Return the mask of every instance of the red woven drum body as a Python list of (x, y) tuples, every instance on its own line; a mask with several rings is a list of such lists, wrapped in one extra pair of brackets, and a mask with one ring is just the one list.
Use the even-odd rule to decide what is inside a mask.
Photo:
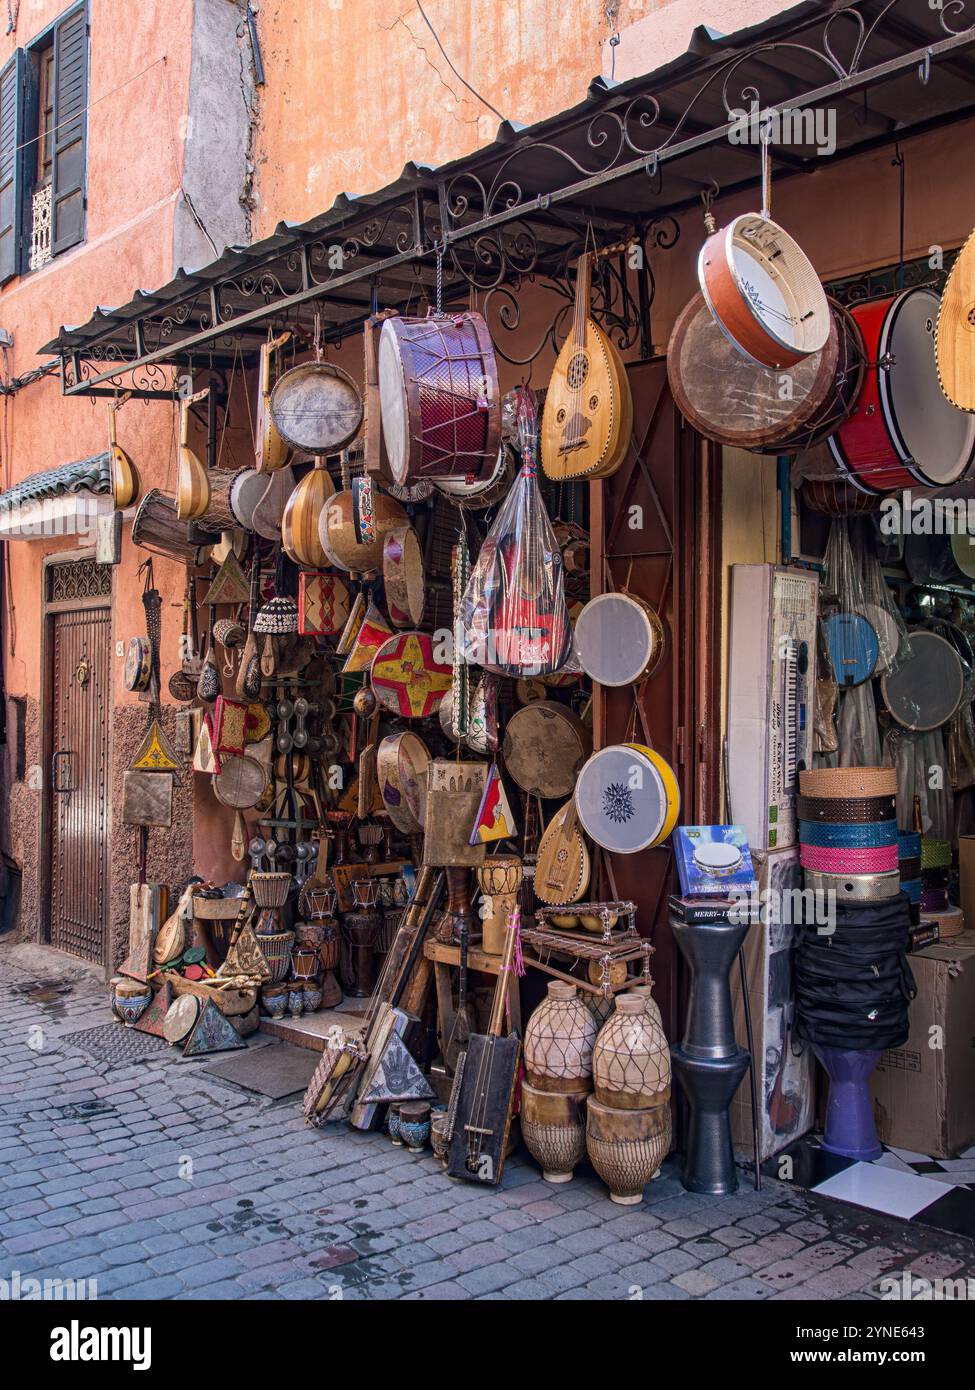
[(382, 325), (379, 350), (379, 377), (384, 440), (393, 477), (398, 484), (426, 479), (466, 478), (474, 482), (488, 479), (496, 467), (501, 440), (500, 395), (496, 359), (486, 324), (478, 313), (462, 313), (448, 316), (432, 314), (422, 319), (391, 318)]
[(800, 844), (800, 863), (805, 868), (830, 874), (872, 874), (896, 871), (898, 867), (897, 842), (887, 846), (865, 849), (829, 848)]

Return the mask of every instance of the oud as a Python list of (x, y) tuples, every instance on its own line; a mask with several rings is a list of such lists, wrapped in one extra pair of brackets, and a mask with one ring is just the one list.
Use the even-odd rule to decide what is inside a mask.
[(589, 313), (593, 253), (584, 253), (578, 261), (571, 331), (558, 356), (546, 396), (541, 429), (541, 455), (544, 474), (555, 481), (608, 476), (621, 466), (632, 434), (632, 398), (620, 353)]

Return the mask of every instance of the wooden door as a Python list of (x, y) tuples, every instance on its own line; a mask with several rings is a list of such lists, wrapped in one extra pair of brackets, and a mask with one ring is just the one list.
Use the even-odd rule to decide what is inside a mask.
[(110, 782), (109, 730), (111, 701), (111, 608), (74, 606), (71, 601), (49, 605), (49, 630), (51, 717), (49, 736), (50, 915), (48, 940), (56, 947), (81, 958), (102, 964), (107, 963)]
[[(632, 740), (647, 742), (672, 765), (681, 788), (680, 824), (713, 823), (720, 819), (720, 681), (719, 473), (713, 451), (683, 422), (669, 389), (664, 358), (631, 364), (627, 368), (634, 404), (633, 441), (622, 466), (610, 479), (591, 485), (592, 593), (626, 589), (651, 603), (665, 628), (665, 651), (659, 664), (642, 686), (616, 689), (594, 687), (594, 747)], [(612, 856), (602, 888), (636, 902), (638, 928), (656, 947), (650, 967), (668, 1038), (679, 1038), (680, 988), (678, 965), (668, 921), (668, 897), (675, 889), (670, 843), (642, 853)]]

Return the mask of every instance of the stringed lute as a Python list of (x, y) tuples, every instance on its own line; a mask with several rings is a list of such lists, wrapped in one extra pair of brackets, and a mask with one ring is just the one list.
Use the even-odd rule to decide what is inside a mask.
[(541, 431), (542, 470), (549, 479), (564, 480), (610, 476), (621, 464), (629, 444), (632, 427), (632, 404), (629, 385), (619, 352), (589, 314), (592, 253), (584, 253), (578, 261), (575, 299), (571, 330), (558, 356), (546, 396)]

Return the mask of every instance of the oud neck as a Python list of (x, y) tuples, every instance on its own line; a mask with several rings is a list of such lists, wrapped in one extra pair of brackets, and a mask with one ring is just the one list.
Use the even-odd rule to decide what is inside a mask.
[(591, 259), (589, 253), (584, 253), (579, 259), (577, 268), (576, 291), (573, 319), (572, 335), (573, 345), (580, 348), (584, 346), (589, 305), (591, 281)]

